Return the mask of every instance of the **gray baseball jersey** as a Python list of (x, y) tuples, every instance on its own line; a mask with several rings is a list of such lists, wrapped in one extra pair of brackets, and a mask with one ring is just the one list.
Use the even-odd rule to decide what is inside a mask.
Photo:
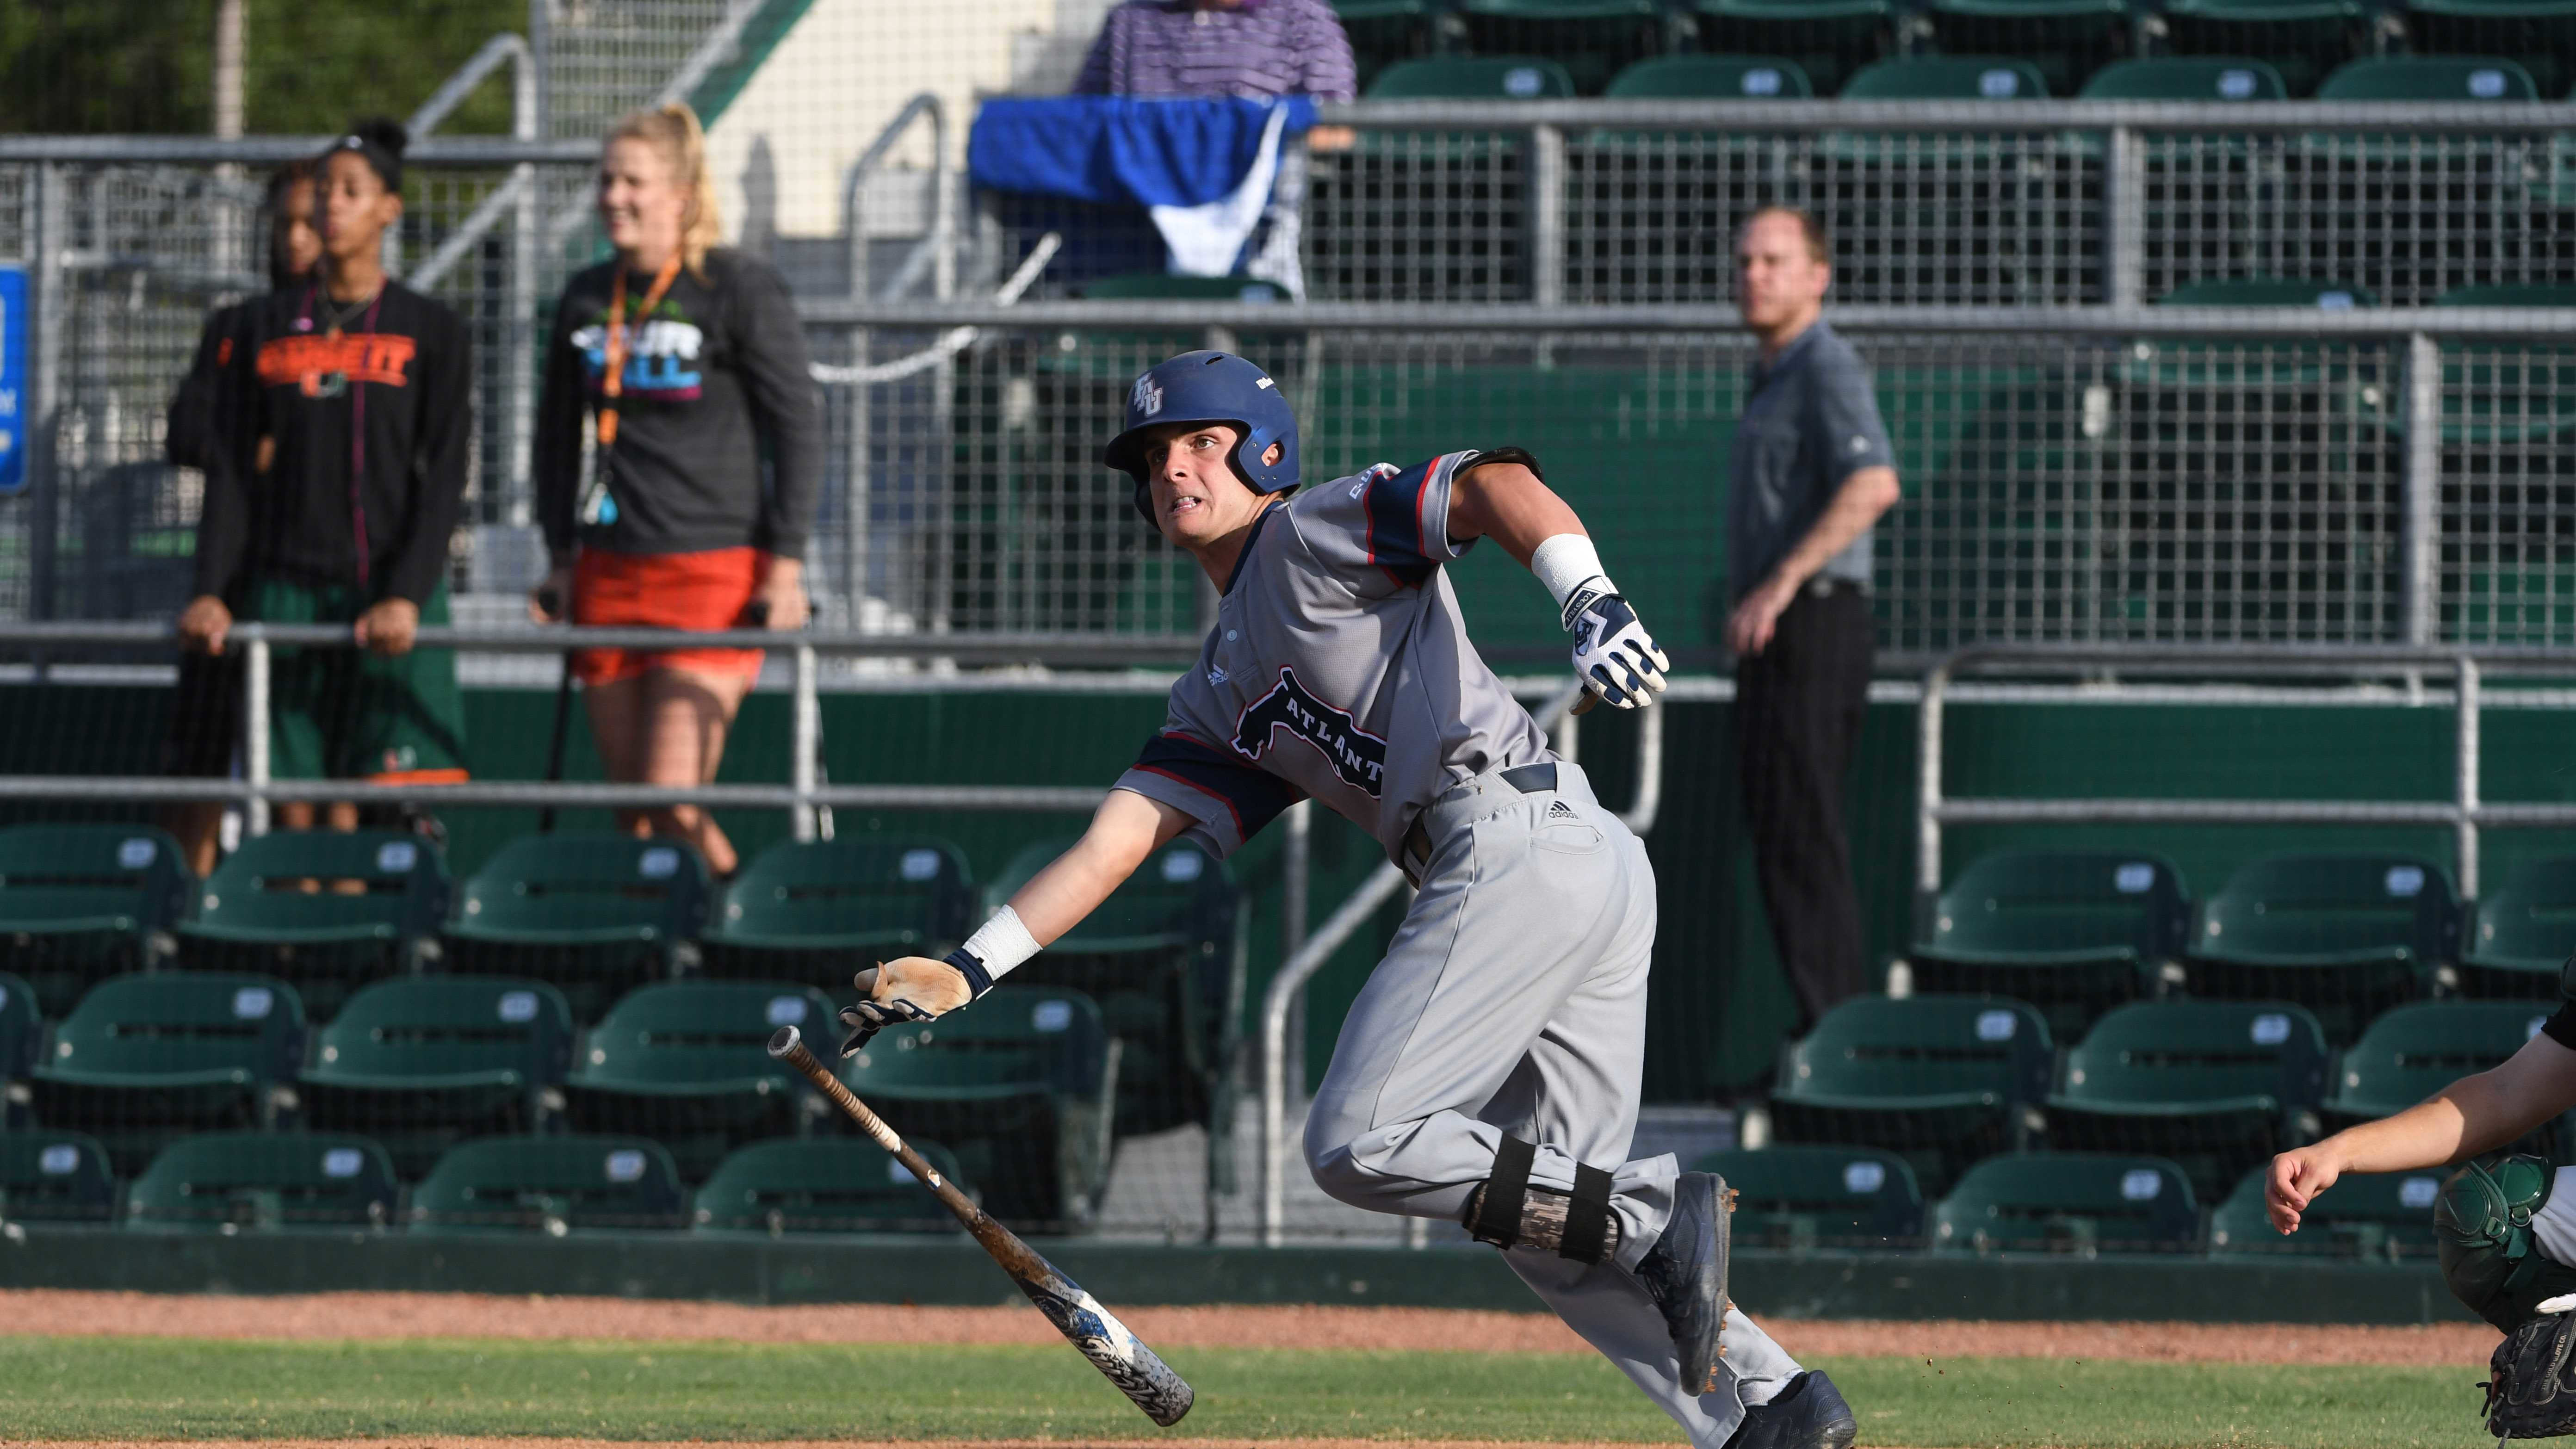
[(1415, 815), (1443, 790), (1488, 771), (1554, 759), (1538, 727), (1476, 654), (1442, 566), (1466, 551), (1446, 531), (1453, 480), (1481, 454), (1465, 450), (1400, 470), (1386, 464), (1294, 494), (1256, 519), (1196, 665), (1171, 690), (1166, 725), (1116, 785), (1186, 812), (1199, 823), (1188, 834), (1221, 859), (1300, 797), (1311, 796), (1372, 834), (1395, 860)]

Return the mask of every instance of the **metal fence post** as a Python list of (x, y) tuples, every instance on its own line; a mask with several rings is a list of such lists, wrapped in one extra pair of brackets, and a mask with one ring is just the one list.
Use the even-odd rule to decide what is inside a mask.
[(271, 807), (266, 792), (271, 782), (270, 725), (271, 654), (269, 642), (254, 628), (244, 646), (244, 731), (242, 745), (245, 794), (245, 833), (254, 837), (269, 832)]
[[(513, 183), (519, 188), (512, 220), (511, 278), (508, 293), (509, 318), (502, 333), (510, 352), (507, 374), (510, 392), (502, 519), (513, 527), (528, 527), (533, 521), (530, 463), (537, 378), (535, 366), (541, 214), (538, 176), (534, 164), (522, 163), (513, 170)], [(543, 52), (536, 48), (548, 0), (533, 0), (530, 50), (516, 65), (513, 105), (513, 136), (529, 143), (540, 139)]]
[(1918, 706), (1918, 847), (1917, 903), (1920, 910), (1938, 895), (1941, 879), (1943, 778), (1942, 765), (1945, 695), (1953, 666), (1947, 660), (1927, 673)]
[(1566, 234), (1565, 191), (1565, 137), (1561, 127), (1540, 124), (1532, 128), (1526, 198), (1531, 296), (1538, 305), (1555, 305), (1563, 302)]
[(28, 618), (45, 619), (54, 617), (60, 498), (60, 455), (57, 439), (65, 392), (63, 384), (64, 333), (68, 324), (67, 272), (63, 261), (68, 242), (66, 177), (60, 165), (37, 166), (32, 179), (35, 211), (29, 286), (33, 290), (30, 374), (20, 406), (31, 454), (28, 460)]
[[(1306, 943), (1311, 887), (1312, 799), (1301, 799), (1289, 808), (1283, 820), (1285, 835), (1282, 881), (1282, 962), (1293, 959)], [(1304, 1096), (1304, 998), (1301, 992), (1291, 1003), (1287, 1032), (1289, 1055), (1284, 1065), (1286, 1086), (1293, 1096)]]
[(2440, 461), (2441, 369), (2439, 346), (2430, 335), (2419, 332), (2408, 336), (2405, 414), (2408, 432), (2404, 480), (2403, 638), (2408, 644), (2431, 645), (2438, 634), (2439, 482)]
[(2481, 671), (2476, 659), (2464, 654), (2458, 659), (2456, 669), (2457, 746), (2455, 790), (2460, 816), (2455, 826), (2458, 884), (2463, 899), (2474, 899), (2479, 893), (2480, 863), (2480, 836), (2476, 816), (2480, 807), (2481, 739)]
[(814, 645), (800, 641), (793, 653), (793, 692), (791, 738), (791, 787), (795, 802), (791, 810), (792, 837), (799, 842), (810, 842), (818, 836), (814, 797), (818, 782), (818, 757), (820, 734), (817, 658)]
[(2110, 128), (2106, 157), (2105, 196), (2104, 303), (2114, 306), (2136, 305), (2143, 299), (2143, 227), (2145, 203), (2143, 142), (2138, 132), (2127, 125)]

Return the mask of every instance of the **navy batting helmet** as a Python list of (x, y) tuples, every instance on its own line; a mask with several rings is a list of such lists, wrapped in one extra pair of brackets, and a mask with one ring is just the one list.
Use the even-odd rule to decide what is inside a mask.
[[(1227, 422), (1243, 434), (1229, 460), (1246, 485), (1261, 493), (1292, 493), (1299, 484), (1298, 431), (1294, 415), (1274, 380), (1253, 363), (1223, 351), (1201, 350), (1175, 356), (1140, 374), (1127, 394), (1123, 430), (1104, 448), (1102, 463), (1135, 479), (1134, 506), (1150, 525), (1154, 522), (1148, 488), (1148, 461), (1141, 435), (1144, 430), (1179, 423)], [(1274, 442), (1282, 449), (1276, 463), (1264, 463), (1263, 457)]]

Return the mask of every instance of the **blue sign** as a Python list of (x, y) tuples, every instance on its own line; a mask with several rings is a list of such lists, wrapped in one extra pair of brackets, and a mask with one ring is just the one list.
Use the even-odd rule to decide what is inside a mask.
[(26, 419), (28, 350), (27, 275), (22, 267), (0, 267), (0, 497), (18, 493), (27, 483), (25, 460), (28, 436)]

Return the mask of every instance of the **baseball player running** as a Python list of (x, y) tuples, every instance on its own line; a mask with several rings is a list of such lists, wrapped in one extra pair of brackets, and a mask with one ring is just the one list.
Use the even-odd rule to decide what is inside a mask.
[(1101, 805), (1087, 832), (944, 961), (910, 956), (861, 973), (845, 1055), (887, 1023), (925, 1020), (965, 1005), (1083, 919), (1159, 846), (1185, 835), (1221, 859), (1302, 796), (1314, 797), (1373, 835), (1419, 888), (1401, 928), (1349, 1014), (1305, 1131), (1315, 1181), (1337, 1199), (1377, 1212), (1459, 1220), (1679, 1423), (1700, 1449), (1843, 1449), (1855, 1436), (1853, 1414), (1824, 1374), (1808, 1372), (1726, 1300), (1728, 1192), (1714, 1175), (1680, 1172), (1672, 1155), (1623, 1163), (1637, 1111), (1656, 890), (1644, 847), (1562, 759), (1474, 651), (1444, 568), (1485, 536), (1530, 568), (1555, 596), (1584, 685), (1613, 706), (1643, 708), (1665, 685), (1666, 660), (1607, 576), (1580, 521), (1519, 449), (1453, 452), (1402, 470), (1386, 464), (1300, 492), (1297, 422), (1271, 378), (1242, 357), (1202, 350), (1170, 359), (1138, 377), (1104, 463), (1134, 478), (1133, 506), (1224, 591), (1198, 663), (1172, 688), (1166, 723)]

